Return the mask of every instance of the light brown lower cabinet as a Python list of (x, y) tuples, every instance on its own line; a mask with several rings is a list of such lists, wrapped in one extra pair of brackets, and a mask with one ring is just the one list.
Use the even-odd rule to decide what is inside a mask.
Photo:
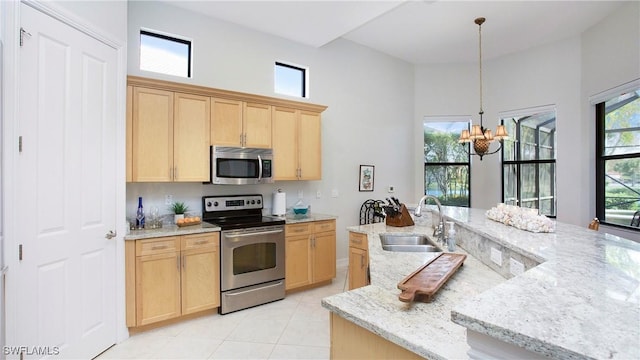
[(219, 232), (125, 241), (126, 307), (127, 327), (138, 327), (221, 306), (220, 305), (219, 267)]
[(349, 232), (349, 276), (348, 280), (349, 286), (349, 290), (365, 286), (369, 284), (369, 267), (368, 244), (368, 239), (366, 234), (353, 232)]
[(379, 359), (384, 360), (389, 359), (404, 360), (423, 359), (422, 357), (375, 334), (331, 312), (330, 315), (330, 359), (334, 360), (349, 359), (365, 359), (374, 360)]
[(322, 221), (308, 222), (285, 225), (286, 252), (285, 281), (286, 290), (291, 290), (328, 281), (336, 277), (336, 243), (335, 220), (324, 220)]

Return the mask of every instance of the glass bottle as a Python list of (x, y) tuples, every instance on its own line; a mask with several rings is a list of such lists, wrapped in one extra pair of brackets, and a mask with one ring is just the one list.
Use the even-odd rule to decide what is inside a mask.
[(449, 252), (452, 252), (456, 250), (456, 241), (455, 237), (456, 233), (455, 227), (455, 223), (451, 221), (447, 221), (448, 228), (446, 233), (447, 235), (447, 248)]
[(145, 227), (145, 216), (143, 207), (142, 202), (142, 197), (139, 197), (138, 206), (136, 216), (136, 228), (141, 229)]

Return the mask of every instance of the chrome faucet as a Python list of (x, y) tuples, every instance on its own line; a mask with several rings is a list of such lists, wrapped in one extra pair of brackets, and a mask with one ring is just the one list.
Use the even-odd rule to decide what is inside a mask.
[(424, 195), (419, 201), (414, 211), (414, 214), (417, 218), (421, 216), (422, 209), (422, 205), (426, 203), (426, 200), (431, 199), (436, 203), (438, 209), (439, 215), (439, 221), (437, 227), (434, 228), (433, 236), (437, 236), (438, 240), (441, 244), (446, 244), (444, 219), (442, 213), (441, 203), (439, 201), (437, 197), (430, 195)]

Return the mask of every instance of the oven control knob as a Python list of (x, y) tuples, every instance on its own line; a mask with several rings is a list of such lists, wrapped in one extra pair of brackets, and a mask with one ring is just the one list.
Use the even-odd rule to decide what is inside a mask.
[(212, 205), (213, 204), (209, 201), (209, 203), (208, 201), (206, 205), (208, 206), (206, 207), (211, 207)]
[(259, 198), (257, 201), (258, 206), (260, 203), (261, 205), (261, 201)]
[(213, 207), (217, 207), (219, 204), (216, 200), (213, 205), (215, 206)]

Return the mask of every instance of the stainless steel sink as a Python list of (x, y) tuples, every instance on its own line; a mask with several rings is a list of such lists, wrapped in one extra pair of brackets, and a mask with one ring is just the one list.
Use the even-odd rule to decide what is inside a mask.
[(431, 239), (424, 235), (412, 234), (402, 234), (388, 233), (386, 234), (380, 234), (381, 243), (383, 250), (399, 252), (441, 252), (442, 250)]

